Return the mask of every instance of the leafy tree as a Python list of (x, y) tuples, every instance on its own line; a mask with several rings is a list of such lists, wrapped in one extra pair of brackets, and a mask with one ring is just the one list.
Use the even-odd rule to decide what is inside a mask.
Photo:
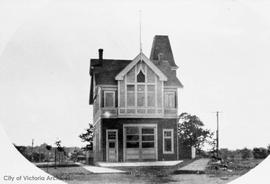
[(89, 127), (85, 130), (86, 132), (79, 135), (79, 138), (81, 138), (82, 142), (87, 142), (87, 144), (85, 148), (85, 149), (89, 150), (93, 150), (93, 141), (94, 129), (93, 125), (89, 123)]
[(202, 121), (195, 115), (191, 115), (187, 113), (183, 113), (179, 116), (178, 129), (178, 135), (180, 139), (183, 143), (184, 144), (188, 146), (194, 146), (197, 150), (201, 150), (202, 146), (206, 143), (210, 143), (211, 139), (212, 141), (213, 134), (214, 133), (209, 130), (204, 128), (204, 125)]
[(254, 148), (252, 152), (253, 152), (254, 158), (259, 159), (263, 159), (267, 157), (268, 155), (268, 150), (265, 148)]

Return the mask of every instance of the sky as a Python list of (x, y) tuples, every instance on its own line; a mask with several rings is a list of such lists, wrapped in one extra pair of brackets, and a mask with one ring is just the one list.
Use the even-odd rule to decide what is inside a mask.
[(204, 122), (205, 127), (214, 131), (216, 127), (216, 120), (215, 111), (220, 111), (220, 147), (234, 149), (246, 147), (250, 148), (270, 145), (270, 118), (269, 114), (270, 104), (269, 62), (270, 58), (270, 2), (259, 0), (207, 0), (202, 2), (198, 0), (166, 1), (159, 0), (137, 1), (126, 1), (122, 0), (108, 1), (35, 0), (25, 1), (10, 1), (0, 0), (0, 122), (12, 142), (19, 145), (31, 145), (31, 140), (35, 139), (35, 146), (43, 143), (54, 144), (57, 138), (61, 140), (64, 146), (84, 146), (78, 136), (92, 121), (92, 108), (88, 103), (90, 85), (89, 68), (89, 58), (97, 58), (99, 48), (104, 48), (104, 58), (119, 59), (134, 59), (139, 52), (139, 11), (142, 10), (142, 42), (143, 52), (149, 57), (154, 35), (169, 35), (171, 45), (176, 63), (179, 67), (177, 75), (185, 87), (179, 91), (179, 113), (186, 112), (196, 115)]

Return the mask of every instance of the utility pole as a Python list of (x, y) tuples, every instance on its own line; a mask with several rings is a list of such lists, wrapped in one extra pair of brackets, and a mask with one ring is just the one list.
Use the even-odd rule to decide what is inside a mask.
[(34, 139), (32, 139), (32, 149), (31, 160), (33, 163), (33, 151), (34, 143)]
[(217, 123), (216, 138), (216, 152), (218, 158), (219, 156), (219, 113), (221, 112), (217, 111), (216, 113)]

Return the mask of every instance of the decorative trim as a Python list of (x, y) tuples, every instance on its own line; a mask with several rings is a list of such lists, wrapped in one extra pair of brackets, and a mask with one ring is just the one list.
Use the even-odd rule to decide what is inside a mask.
[(103, 88), (110, 88), (117, 89), (117, 85), (105, 85), (101, 84), (103, 85), (96, 85)]
[(120, 73), (116, 75), (115, 80), (123, 80), (125, 75), (142, 59), (159, 77), (161, 81), (166, 81), (168, 80), (166, 75), (161, 71), (160, 70), (156, 65), (155, 67), (155, 64), (148, 59), (143, 53), (138, 54), (135, 58), (134, 58), (132, 62), (127, 65)]

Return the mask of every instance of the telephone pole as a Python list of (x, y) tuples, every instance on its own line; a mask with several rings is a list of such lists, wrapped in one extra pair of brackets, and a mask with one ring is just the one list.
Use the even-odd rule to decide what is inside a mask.
[(216, 152), (218, 158), (219, 156), (219, 113), (221, 112), (217, 111), (216, 113), (217, 123), (216, 138)]

